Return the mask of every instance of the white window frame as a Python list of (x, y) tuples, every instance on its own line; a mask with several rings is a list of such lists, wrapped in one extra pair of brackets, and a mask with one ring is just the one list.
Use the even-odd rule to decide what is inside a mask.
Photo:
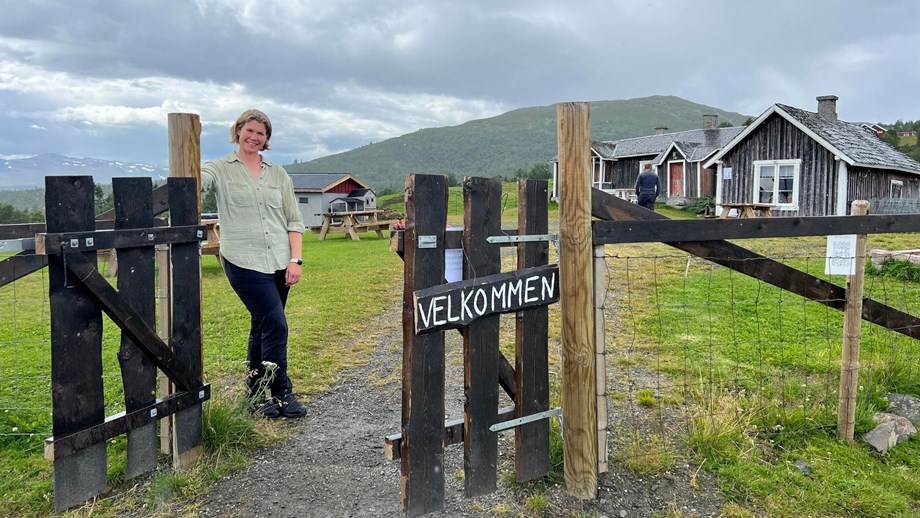
[(895, 186), (899, 187), (898, 188), (898, 194), (897, 198), (903, 198), (903, 181), (899, 180), (890, 180), (889, 195), (890, 198), (895, 198), (894, 194)]
[[(760, 170), (764, 166), (774, 166), (775, 175), (778, 179), (779, 170), (780, 166), (793, 166), (793, 176), (792, 201), (787, 203), (773, 203), (778, 210), (799, 211), (800, 182), (801, 180), (801, 159), (793, 159), (791, 160), (759, 160), (753, 161), (753, 199), (755, 203), (759, 202)], [(773, 199), (777, 200), (779, 182), (774, 181), (774, 186)]]

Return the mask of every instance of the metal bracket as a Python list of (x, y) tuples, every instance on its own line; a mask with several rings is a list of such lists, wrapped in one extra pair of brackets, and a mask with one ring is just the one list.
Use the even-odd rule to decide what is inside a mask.
[(495, 424), (490, 427), (491, 431), (495, 432), (515, 427), (524, 424), (548, 418), (554, 416), (562, 415), (562, 409), (558, 407), (546, 411), (526, 416)]
[(437, 248), (437, 235), (418, 235), (417, 248), (422, 249), (426, 249)]
[(528, 235), (506, 236), (490, 236), (485, 239), (489, 243), (509, 243), (532, 242), (543, 242), (541, 241), (557, 242), (558, 238), (557, 234), (543, 234), (541, 235)]

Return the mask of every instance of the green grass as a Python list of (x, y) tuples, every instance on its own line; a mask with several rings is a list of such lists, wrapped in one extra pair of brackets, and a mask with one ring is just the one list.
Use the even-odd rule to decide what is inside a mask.
[[(289, 372), (297, 392), (307, 399), (336, 383), (344, 369), (364, 363), (379, 337), (365, 323), (391, 306), (402, 278), (402, 261), (389, 250), (389, 241), (368, 233), (355, 242), (343, 235), (333, 235), (319, 243), (313, 234), (305, 235), (303, 279), (290, 293), (286, 311), (289, 322)], [(119, 514), (119, 506), (145, 505), (147, 509), (167, 507), (177, 499), (203, 491), (210, 483), (249, 462), (248, 451), (280, 439), (283, 434), (278, 425), (250, 418), (243, 412), (246, 346), (249, 324), (248, 312), (233, 292), (214, 256), (202, 257), (204, 378), (212, 385), (212, 400), (205, 404), (204, 459), (195, 469), (180, 474), (161, 469), (151, 477), (146, 491), (131, 490), (135, 482), (123, 480), (126, 451), (124, 436), (108, 445), (109, 484), (120, 499), (102, 499), (94, 511)], [(43, 459), (43, 440), (51, 435), (50, 352), (50, 323), (46, 269), (0, 289), (0, 370), (6, 381), (0, 385), (0, 500), (0, 515), (45, 516), (53, 511), (53, 464)], [(124, 411), (122, 383), (116, 355), (120, 341), (118, 329), (105, 317), (102, 350), (106, 416)]]
[[(633, 390), (641, 409), (656, 418), (679, 412), (681, 430), (641, 431), (623, 435), (620, 452), (610, 460), (627, 465), (644, 455), (632, 469), (658, 473), (678, 462), (691, 462), (715, 476), (729, 501), (723, 510), (725, 516), (916, 516), (920, 511), (920, 439), (901, 444), (882, 457), (860, 442), (850, 445), (834, 437), (842, 314), (712, 264), (692, 259), (661, 244), (607, 247), (611, 291), (625, 291), (623, 299), (608, 301), (623, 329), (611, 337), (610, 351), (632, 350), (629, 360), (610, 355), (608, 377), (629, 368), (658, 373), (673, 385)], [(303, 281), (292, 291), (287, 312), (290, 324), (290, 370), (297, 390), (308, 398), (334, 385), (346, 368), (361, 364), (379, 343), (375, 333), (359, 325), (391, 307), (402, 278), (402, 261), (388, 249), (388, 242), (368, 233), (357, 243), (340, 234), (318, 243), (312, 234), (305, 236)], [(101, 499), (91, 513), (103, 517), (142, 507), (168, 514), (179, 501), (204, 491), (212, 482), (248, 463), (251, 449), (283, 438), (283, 431), (268, 421), (249, 419), (241, 409), (248, 314), (233, 293), (214, 258), (206, 256), (202, 268), (205, 377), (212, 385), (212, 400), (205, 405), (205, 458), (194, 470), (179, 473), (163, 468), (135, 489), (133, 481), (124, 481), (125, 441), (122, 437), (108, 444), (111, 496)], [(0, 289), (0, 367), (6, 381), (0, 388), (0, 515), (41, 516), (52, 511), (52, 464), (42, 459), (42, 442), (51, 432), (49, 380), (49, 323), (46, 274), (37, 274)], [(915, 341), (864, 322), (857, 433), (869, 430), (871, 413), (885, 407), (884, 394), (890, 391), (920, 394), (920, 380)], [(823, 278), (822, 239), (749, 240), (741, 244)], [(912, 314), (918, 314), (920, 284), (903, 266), (866, 279), (866, 294)], [(522, 485), (520, 505), (534, 512), (553, 503), (543, 500), (549, 486), (562, 483), (563, 444), (557, 420), (551, 420), (551, 474), (543, 480)], [(117, 361), (118, 335), (106, 319), (103, 349), (107, 416), (124, 410)], [(558, 307), (550, 311), (551, 407), (560, 405), (561, 372), (557, 344), (560, 331)], [(915, 236), (870, 236), (870, 248), (915, 249)], [(515, 221), (516, 183), (507, 183), (503, 207), (506, 226)], [(460, 189), (451, 188), (451, 222), (462, 222)], [(686, 212), (659, 205), (657, 211), (670, 217), (696, 217)], [(802, 459), (813, 471), (804, 476), (792, 464)], [(611, 392), (612, 405), (626, 402), (626, 393)], [(494, 514), (510, 511), (508, 506), (492, 509)], [(503, 336), (504, 352), (513, 341)]]
[[(873, 452), (858, 436), (875, 426), (871, 414), (886, 409), (885, 393), (894, 392), (920, 394), (920, 371), (915, 340), (863, 321), (857, 417), (857, 443), (850, 445), (836, 438), (836, 411), (842, 337), (842, 313), (731, 271), (654, 244), (608, 248), (611, 285), (626, 284), (628, 293), (616, 311), (627, 330), (614, 336), (615, 350), (629, 349), (640, 367), (660, 375), (686, 404), (687, 421), (670, 436), (682, 438), (677, 451), (716, 475), (732, 506), (730, 515), (805, 516), (917, 516), (920, 510), (917, 488), (920, 474), (916, 467), (920, 440), (900, 444), (883, 457)], [(920, 307), (920, 287), (912, 267), (894, 265), (867, 277), (865, 295), (915, 315)], [(842, 285), (845, 278), (823, 275), (823, 239), (751, 240), (741, 244), (821, 278)], [(870, 246), (898, 249), (915, 248), (915, 236), (870, 236)], [(635, 437), (619, 450), (624, 464), (652, 449)], [(812, 475), (802, 475), (791, 463), (801, 459), (812, 465)], [(649, 405), (650, 389), (635, 392), (639, 405)]]

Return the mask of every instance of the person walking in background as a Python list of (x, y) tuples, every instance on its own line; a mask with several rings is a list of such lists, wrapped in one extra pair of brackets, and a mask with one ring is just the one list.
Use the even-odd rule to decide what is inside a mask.
[(238, 145), (238, 149), (219, 159), (206, 162), (201, 169), (202, 189), (215, 191), (221, 228), (220, 259), (230, 284), (251, 315), (247, 360), (249, 366), (247, 381), (252, 409), (263, 416), (271, 418), (281, 417), (298, 418), (306, 416), (306, 407), (295, 398), (291, 381), (287, 373), (288, 327), (284, 311), (290, 287), (300, 281), (302, 273), (302, 236), (305, 228), (294, 194), (291, 180), (284, 168), (267, 161), (260, 152), (268, 150), (273, 127), (269, 118), (261, 111), (251, 109), (243, 112), (230, 128), (230, 142)]
[(638, 205), (654, 211), (656, 200), (660, 190), (660, 184), (658, 175), (653, 172), (651, 163), (646, 163), (642, 171), (639, 175), (636, 182), (635, 190), (638, 200)]

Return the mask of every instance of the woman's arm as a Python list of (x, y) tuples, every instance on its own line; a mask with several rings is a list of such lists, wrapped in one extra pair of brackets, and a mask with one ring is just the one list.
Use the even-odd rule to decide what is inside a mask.
[[(291, 256), (292, 260), (297, 259), (302, 260), (302, 244), (303, 234), (297, 232), (289, 231), (288, 234), (290, 244)], [(302, 274), (302, 265), (295, 262), (290, 262), (287, 267), (285, 280), (287, 286), (291, 286), (299, 282)]]

